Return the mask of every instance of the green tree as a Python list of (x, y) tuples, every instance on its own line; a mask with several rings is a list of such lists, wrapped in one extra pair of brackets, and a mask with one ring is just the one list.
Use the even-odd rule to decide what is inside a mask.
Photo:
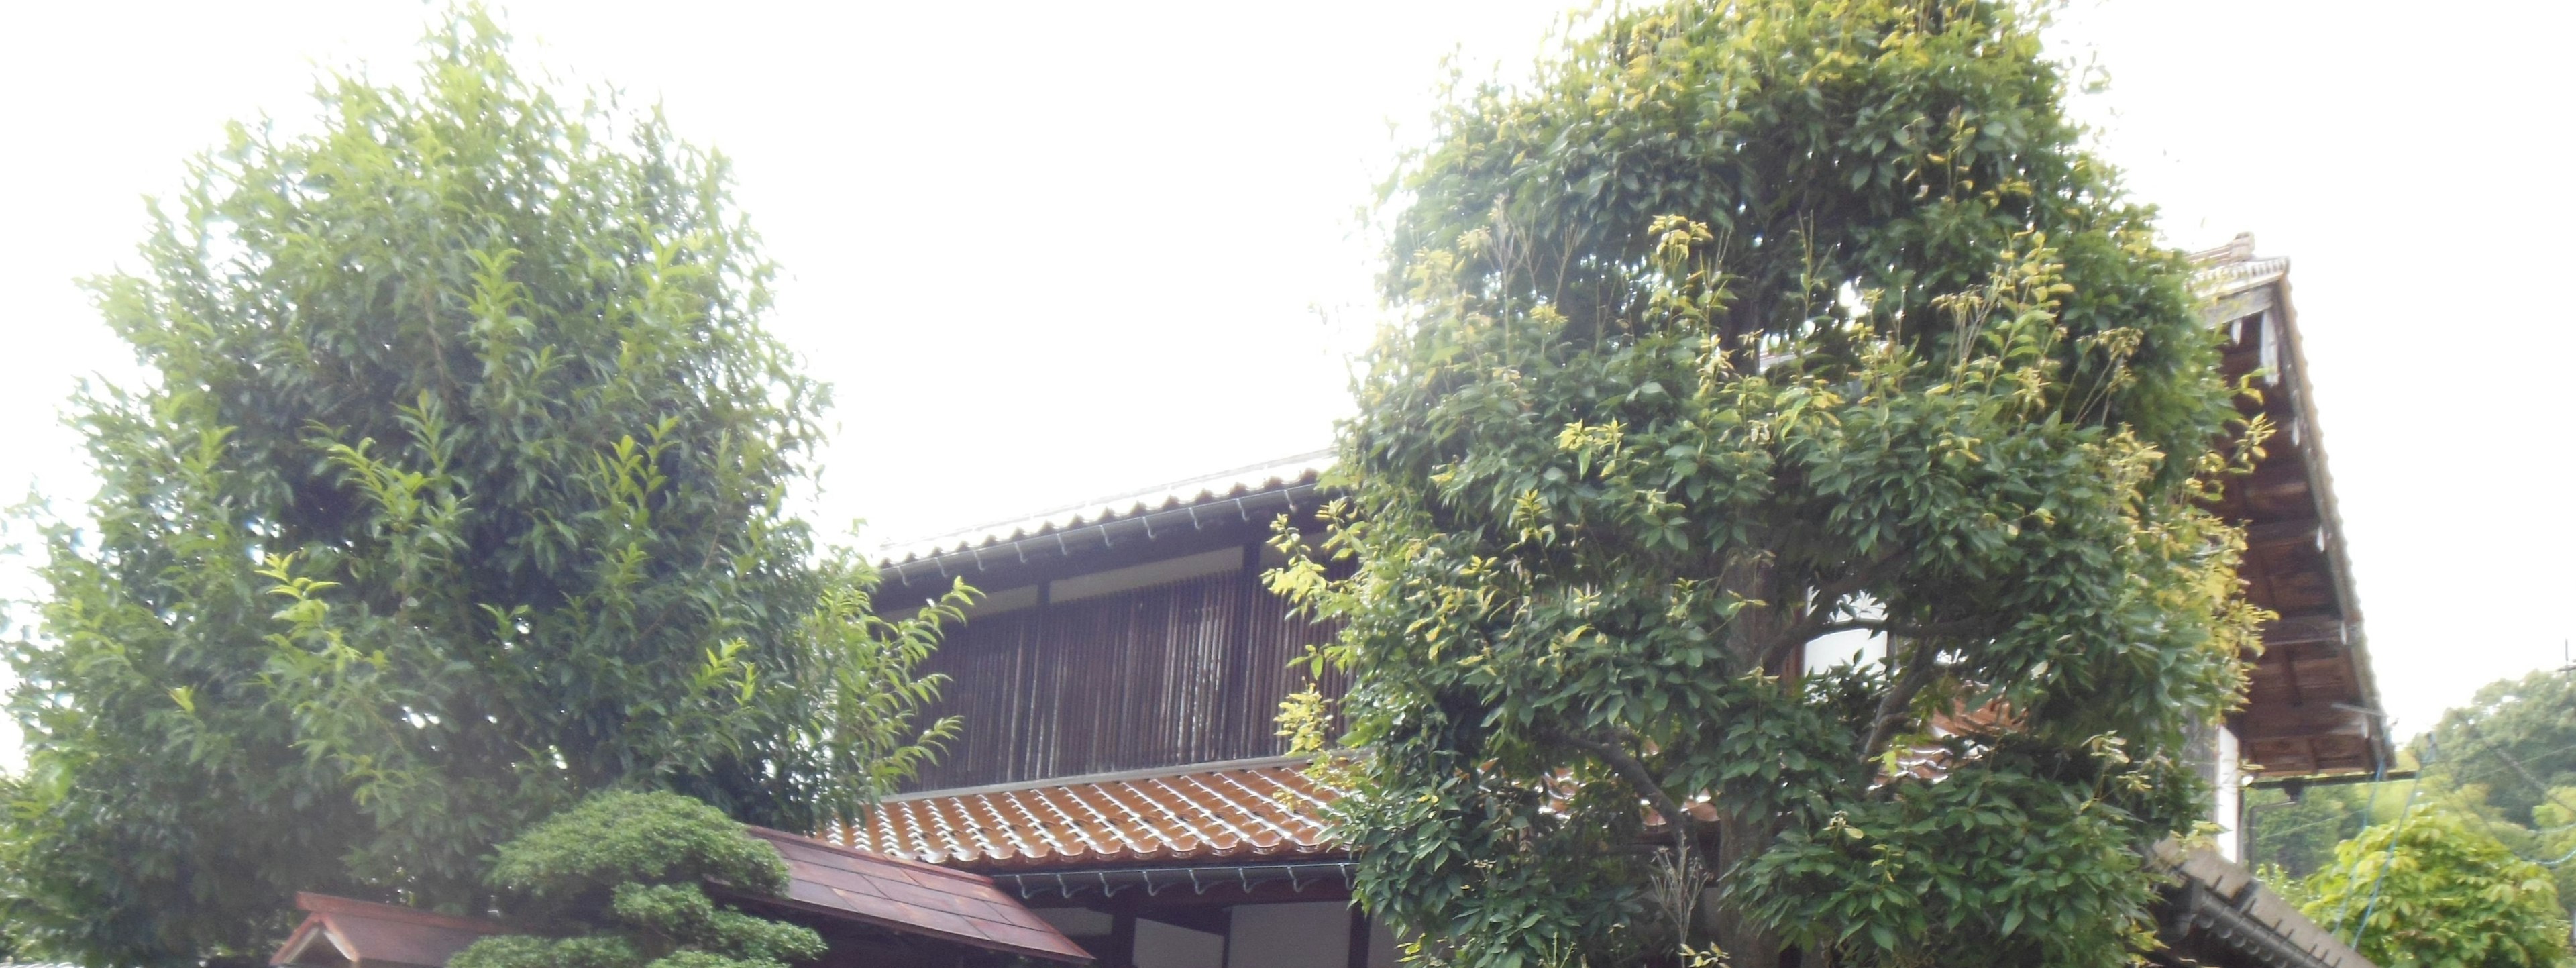
[[(1319, 548), (1272, 576), (1274, 586), (1348, 625), (1320, 657), (1355, 669), (1344, 742), (1369, 749), (1339, 810), (1369, 909), (1446, 944), (1436, 952), (1462, 965), (1670, 963), (1715, 941), (1738, 968), (1772, 968), (1791, 947), (1832, 965), (2121, 965), (2152, 943), (2140, 849), (2202, 817), (2207, 790), (2177, 759), (2187, 733), (2231, 708), (2258, 614), (2239, 600), (2233, 569), (2241, 539), (2204, 504), (2250, 453), (2212, 453), (2235, 416), (2181, 256), (2164, 248), (2059, 107), (2066, 86), (2022, 4), (1952, 0), (1752, 1), (1616, 9), (1581, 31), (1526, 84), (1457, 88), (1431, 142), (1394, 181), (1388, 295), (1405, 316), (1372, 349), (1336, 473), (1348, 490)], [(1890, 658), (1798, 675), (1808, 642), (1857, 629), (1887, 636)]]
[(2310, 789), (2298, 804), (2286, 804), (2278, 792), (2257, 793), (2250, 833), (2254, 860), (2279, 866), (2289, 877), (2302, 878), (2330, 869), (2337, 843), (2359, 835), (2367, 825), (2392, 823), (2412, 802), (2436, 805), (2458, 819), (2474, 824), (2521, 859), (2540, 864), (2551, 875), (2561, 899), (2576, 895), (2576, 772), (2570, 765), (2576, 742), (2576, 694), (2564, 672), (2538, 672), (2489, 684), (2468, 705), (2447, 711), (2440, 723), (2402, 754), (2407, 767), (2422, 763), (2422, 777), (2364, 786)]
[(2399, 782), (2308, 788), (2295, 802), (2279, 789), (2260, 789), (2248, 791), (2247, 863), (2259, 871), (2277, 868), (2280, 876), (2267, 878), (2276, 881), (2300, 880), (2331, 865), (2335, 845), (2363, 831), (2373, 820), (2374, 810), (2386, 810), (2391, 820), (2407, 801), (2408, 782)]
[(939, 682), (913, 673), (955, 603), (895, 622), (870, 614), (874, 572), (846, 554), (822, 552), (784, 504), (808, 475), (827, 393), (762, 326), (772, 269), (727, 193), (724, 159), (678, 141), (658, 114), (620, 111), (611, 98), (565, 104), (514, 69), (495, 25), (469, 9), (431, 33), (414, 88), (336, 75), (319, 84), (317, 130), (292, 137), (240, 124), (191, 167), (192, 180), (143, 245), (141, 270), (92, 281), (97, 305), (150, 373), (141, 385), (87, 390), (73, 409), (102, 482), (82, 522), (47, 526), (41, 624), (9, 650), (21, 683), (10, 704), (27, 735), (28, 773), (10, 787), (0, 849), (0, 912), (39, 953), (97, 964), (253, 963), (282, 932), (292, 889), (351, 891), (446, 908), (481, 908), (481, 857), (498, 841), (592, 789), (637, 784), (683, 792), (740, 819), (796, 830), (848, 815), (911, 769), (954, 724), (913, 721)]
[(2535, 968), (2568, 963), (2570, 927), (2548, 873), (2541, 866), (2517, 858), (2481, 826), (2442, 808), (2417, 808), (2398, 822), (2376, 825), (2336, 848), (2335, 864), (2305, 881), (2303, 913), (2343, 938), (2356, 938), (2359, 952), (2384, 968)]
[(2554, 671), (2537, 671), (2516, 679), (2501, 680), (2481, 688), (2468, 705), (2448, 710), (2431, 732), (2430, 742), (2460, 784), (2482, 784), (2488, 789), (2486, 799), (2514, 824), (2532, 825), (2536, 810), (2549, 801), (2548, 788), (2576, 785), (2576, 676)]
[(490, 878), (516, 923), (544, 929), (546, 933), (497, 936), (480, 941), (453, 957), (450, 968), (754, 968), (776, 968), (822, 956), (826, 944), (813, 930), (748, 915), (710, 896), (709, 885), (757, 896), (784, 896), (790, 879), (787, 866), (774, 847), (746, 833), (723, 813), (701, 802), (666, 792), (613, 791), (595, 795), (502, 844)]

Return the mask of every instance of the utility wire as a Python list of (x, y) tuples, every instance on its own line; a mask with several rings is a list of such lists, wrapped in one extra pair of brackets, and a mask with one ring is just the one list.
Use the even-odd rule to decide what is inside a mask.
[(2410, 787), (2408, 798), (2391, 835), (2388, 850), (2373, 882), (2370, 899), (2366, 904), (2360, 921), (2355, 927), (2351, 947), (2358, 950), (2384, 885), (2404, 830), (2411, 817), (2413, 803), (2420, 790), (2424, 769), (2433, 765), (2438, 759), (2438, 742), (2428, 733), (2426, 739), (2426, 754)]
[[(2384, 760), (2374, 768), (2374, 778), (2370, 786), (2370, 794), (2363, 807), (2364, 830), (2367, 830), (2368, 811), (2375, 806), (2380, 786), (2385, 780), (2387, 765)], [(2333, 924), (2329, 928), (2330, 934), (2340, 931), (2345, 916), (2348, 912), (2351, 893), (2347, 892), (2342, 903), (2338, 908)], [(2357, 856), (2351, 870), (2344, 879), (2348, 883), (2357, 878), (2365, 857)], [(2421, 771), (2419, 766), (2416, 781), (2420, 783)]]

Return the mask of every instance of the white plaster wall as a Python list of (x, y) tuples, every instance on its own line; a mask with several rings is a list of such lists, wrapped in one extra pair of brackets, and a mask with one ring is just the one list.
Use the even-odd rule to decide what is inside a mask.
[[(1231, 941), (1225, 968), (1348, 968), (1352, 908), (1345, 902), (1333, 901), (1238, 906), (1231, 909)], [(1372, 965), (1377, 961), (1372, 949)]]

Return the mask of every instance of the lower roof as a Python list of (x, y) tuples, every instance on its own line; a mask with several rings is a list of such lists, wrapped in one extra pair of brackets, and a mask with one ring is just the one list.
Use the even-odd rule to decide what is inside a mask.
[[(983, 876), (758, 827), (746, 827), (747, 832), (772, 844), (787, 863), (791, 879), (784, 898), (745, 897), (740, 900), (789, 910), (791, 919), (819, 927), (838, 922), (915, 938), (1058, 962), (1089, 963), (1093, 956)], [(270, 961), (272, 965), (350, 966), (357, 968), (438, 968), (475, 940), (510, 930), (506, 924), (488, 919), (451, 917), (406, 907), (300, 892), (297, 906), (310, 914)]]
[(791, 906), (833, 918), (855, 919), (903, 933), (970, 946), (1056, 961), (1088, 962), (1091, 955), (1013, 898), (996, 888), (989, 878), (765, 828), (750, 827), (749, 832), (770, 842), (787, 862), (791, 879), (785, 901)]
[(296, 894), (297, 907), (309, 914), (270, 960), (271, 965), (353, 966), (357, 968), (440, 968), (454, 955), (481, 938), (505, 932), (505, 926), (491, 920), (452, 917), (406, 907), (305, 892)]

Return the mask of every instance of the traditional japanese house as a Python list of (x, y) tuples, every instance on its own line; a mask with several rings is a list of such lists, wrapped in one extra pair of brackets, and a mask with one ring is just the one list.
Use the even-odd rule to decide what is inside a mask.
[[(1315, 475), (1326, 455), (1310, 454), (953, 535), (887, 561), (880, 603), (921, 602), (962, 577), (988, 594), (930, 663), (951, 678), (940, 713), (964, 716), (965, 733), (911, 791), (882, 803), (864, 824), (832, 835), (853, 847), (984, 875), (1114, 968), (1376, 968), (1396, 963), (1396, 939), (1350, 906), (1351, 864), (1313, 813), (1337, 794), (1289, 760), (1272, 722), (1282, 699), (1308, 683), (1289, 663), (1335, 630), (1296, 617), (1259, 579), (1274, 559), (1262, 541), (1279, 515), (1306, 522), (1325, 499)], [(2252, 543), (2243, 568), (2253, 601), (2281, 615), (2266, 633), (2247, 709), (2210, 735), (2201, 756), (2222, 791), (2215, 818), (2230, 831), (2213, 851), (2160, 850), (2159, 863), (2175, 875), (2164, 926), (2170, 964), (2364, 966), (2365, 961), (2267, 892), (2236, 866), (2241, 760), (2276, 778), (2368, 773), (2390, 763), (2289, 297), (2286, 260), (2255, 258), (2250, 237), (2198, 256), (2213, 324), (2226, 330), (2228, 374), (2257, 376), (2261, 410), (2280, 430), (2256, 473), (2228, 494), (2222, 510), (2248, 524)], [(1328, 670), (1317, 685), (1337, 697), (1348, 684)]]

